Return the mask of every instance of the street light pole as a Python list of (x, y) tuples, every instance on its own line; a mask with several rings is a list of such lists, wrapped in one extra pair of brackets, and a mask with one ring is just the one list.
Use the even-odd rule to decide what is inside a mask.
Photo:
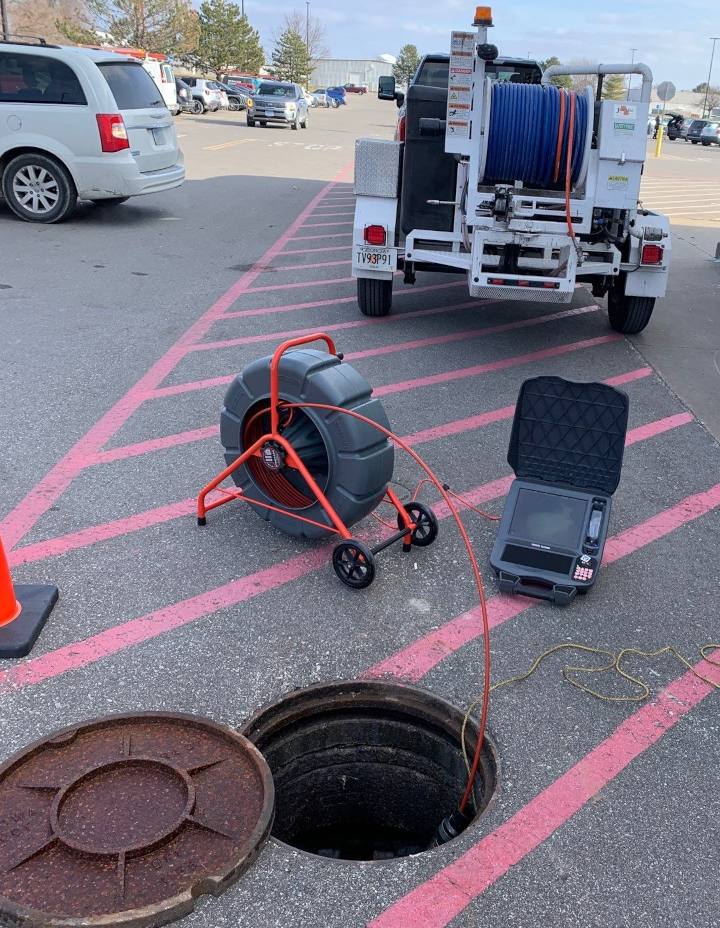
[(0, 0), (0, 30), (2, 33), (3, 37), (10, 37), (10, 29), (7, 9), (6, 0)]
[[(631, 87), (632, 77), (631, 73), (628, 77), (628, 85), (626, 99), (629, 100), (629, 96)], [(637, 48), (631, 48), (631, 64), (634, 64), (634, 60), (635, 54), (638, 50)]]
[(709, 37), (713, 43), (708, 76), (706, 87), (703, 109), (703, 118), (706, 116), (707, 102), (712, 72), (715, 48), (715, 43), (720, 37)]

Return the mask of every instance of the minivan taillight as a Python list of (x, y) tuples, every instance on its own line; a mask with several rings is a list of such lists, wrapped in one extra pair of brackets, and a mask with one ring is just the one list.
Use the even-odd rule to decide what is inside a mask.
[(107, 153), (116, 152), (127, 149), (130, 147), (126, 128), (122, 116), (118, 114), (97, 114), (96, 116), (100, 137), (102, 151)]

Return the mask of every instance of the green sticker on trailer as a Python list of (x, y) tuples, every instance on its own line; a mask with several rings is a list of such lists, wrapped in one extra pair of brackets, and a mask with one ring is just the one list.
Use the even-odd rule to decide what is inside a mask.
[(626, 189), (629, 183), (629, 177), (626, 175), (608, 175), (607, 185), (608, 189), (613, 189), (617, 190)]

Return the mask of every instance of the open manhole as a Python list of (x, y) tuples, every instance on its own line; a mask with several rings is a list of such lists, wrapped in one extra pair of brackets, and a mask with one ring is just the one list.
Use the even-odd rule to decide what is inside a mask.
[(131, 716), (113, 716), (65, 729), (22, 750), (0, 768), (0, 924), (28, 924), (36, 928), (110, 926), (160, 926), (193, 910), (197, 895), (222, 892), (248, 867), (270, 830), (275, 802), (271, 773), (260, 753), (246, 739), (227, 728), (196, 716), (149, 713)]
[[(419, 853), (430, 848), (439, 824), (456, 809), (468, 779), (460, 742), (463, 713), (448, 702), (419, 689), (376, 681), (357, 681), (318, 685), (294, 692), (257, 712), (241, 730), (266, 757), (275, 781), (276, 812), (272, 835), (281, 841), (312, 854), (347, 860), (385, 860)], [(486, 737), (475, 789), (474, 810), (476, 817), (486, 808), (496, 789), (499, 774), (496, 748), (491, 739)], [(468, 725), (467, 747), (472, 754), (476, 745), (476, 730)]]

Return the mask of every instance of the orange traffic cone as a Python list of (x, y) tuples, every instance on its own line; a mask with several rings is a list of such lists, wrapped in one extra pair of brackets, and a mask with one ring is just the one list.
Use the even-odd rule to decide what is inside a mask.
[(4, 548), (0, 538), (0, 658), (14, 658), (26, 656), (30, 652), (45, 624), (58, 598), (58, 588), (53, 585), (30, 584), (14, 586)]

